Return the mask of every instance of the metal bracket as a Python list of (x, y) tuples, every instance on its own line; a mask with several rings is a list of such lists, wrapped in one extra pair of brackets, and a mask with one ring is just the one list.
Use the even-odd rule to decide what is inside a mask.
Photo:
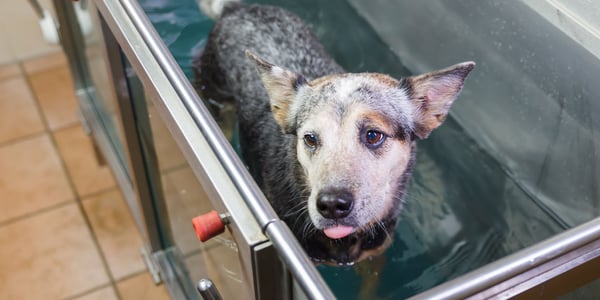
[(152, 257), (145, 246), (140, 247), (140, 252), (143, 258), (149, 272), (152, 278), (154, 283), (158, 285), (162, 282), (160, 274), (160, 270), (157, 264)]
[(213, 282), (209, 279), (204, 278), (200, 280), (197, 285), (197, 289), (201, 296), (203, 300), (221, 300), (222, 298), (216, 287)]
[(88, 136), (92, 134), (92, 128), (87, 120), (85, 115), (80, 106), (77, 111), (78, 118), (81, 125), (86, 135), (88, 135)]

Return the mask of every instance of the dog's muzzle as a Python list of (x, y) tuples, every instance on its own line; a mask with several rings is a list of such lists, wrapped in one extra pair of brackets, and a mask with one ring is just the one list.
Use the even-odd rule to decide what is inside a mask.
[[(343, 219), (351, 213), (354, 205), (354, 199), (353, 194), (345, 190), (330, 190), (321, 192), (318, 196), (316, 205), (318, 212), (325, 218), (335, 220)], [(324, 229), (323, 231), (326, 236), (332, 239), (339, 239), (349, 235), (355, 231), (353, 227), (340, 224), (336, 222), (336, 224)]]

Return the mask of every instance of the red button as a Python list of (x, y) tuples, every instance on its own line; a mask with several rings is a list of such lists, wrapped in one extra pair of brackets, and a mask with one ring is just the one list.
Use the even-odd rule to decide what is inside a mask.
[(193, 228), (197, 236), (200, 241), (204, 242), (215, 236), (224, 232), (225, 227), (222, 219), (217, 211), (211, 211), (211, 212), (198, 216), (192, 219)]

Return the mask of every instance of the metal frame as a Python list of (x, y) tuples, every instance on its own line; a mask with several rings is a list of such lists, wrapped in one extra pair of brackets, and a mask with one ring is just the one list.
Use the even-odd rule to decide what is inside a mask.
[[(183, 151), (196, 175), (200, 178), (210, 199), (218, 199), (222, 197), (232, 199), (239, 199), (223, 175), (219, 174), (219, 164), (209, 155), (210, 149), (202, 142), (203, 138), (190, 120), (185, 111), (178, 101), (178, 97), (148, 49), (144, 46), (144, 42), (139, 35), (137, 29), (133, 27), (127, 15), (118, 2), (113, 1), (97, 2), (98, 8), (110, 34), (114, 36), (116, 49), (125, 55), (144, 86), (144, 90), (149, 100), (153, 102), (159, 113), (171, 131), (176, 131), (175, 140), (188, 145)], [(251, 246), (267, 241), (258, 226), (251, 223), (252, 217), (250, 213), (244, 210), (244, 205), (237, 205), (235, 209), (229, 212), (234, 219), (238, 218), (249, 221), (241, 226), (237, 226), (232, 230), (240, 249), (240, 256), (245, 264), (243, 270), (251, 270)], [(213, 200), (215, 207), (222, 211), (226, 210), (222, 203)], [(119, 68), (122, 61), (121, 57), (111, 59), (116, 64), (115, 68)], [(203, 170), (211, 170), (212, 174), (207, 173)], [(123, 121), (132, 123), (131, 119)], [(160, 100), (165, 98), (165, 102)]]
[(136, 205), (143, 211), (144, 227), (147, 232), (145, 237), (152, 253), (172, 246), (173, 242), (168, 233), (162, 230), (168, 223), (168, 218), (163, 198), (162, 187), (160, 182), (151, 183), (153, 179), (160, 178), (156, 154), (152, 150), (152, 135), (139, 132), (144, 128), (150, 128), (150, 121), (144, 104), (146, 99), (136, 99), (131, 96), (131, 90), (135, 88), (130, 80), (136, 80), (128, 77), (122, 64), (124, 60), (123, 56), (114, 37), (107, 29), (105, 20), (99, 16), (107, 56), (110, 63), (109, 69), (112, 80), (119, 86), (126, 87), (117, 91), (118, 110), (123, 127), (128, 164), (132, 170), (130, 175), (133, 187), (137, 196)]

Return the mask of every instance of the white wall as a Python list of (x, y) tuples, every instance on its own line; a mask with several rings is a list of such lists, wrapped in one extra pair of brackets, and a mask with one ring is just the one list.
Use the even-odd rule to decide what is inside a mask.
[[(12, 63), (61, 51), (59, 45), (53, 45), (44, 41), (39, 24), (39, 20), (35, 12), (27, 0), (0, 0), (0, 65)], [(53, 7), (50, 0), (39, 0), (42, 6), (54, 15)]]

